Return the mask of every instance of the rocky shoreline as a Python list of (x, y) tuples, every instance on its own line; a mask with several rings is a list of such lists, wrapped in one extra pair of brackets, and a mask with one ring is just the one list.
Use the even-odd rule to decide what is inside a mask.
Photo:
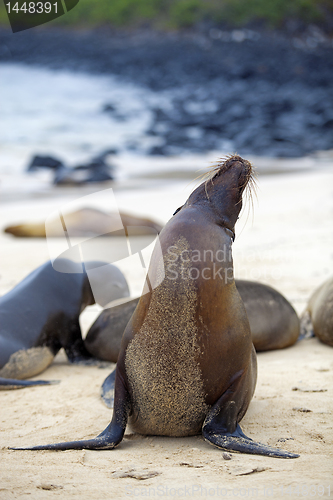
[[(151, 109), (152, 120), (145, 134), (156, 138), (156, 144), (146, 152), (153, 155), (172, 155), (187, 152), (202, 152), (220, 149), (237, 151), (241, 154), (252, 154), (276, 157), (301, 157), (314, 151), (331, 149), (333, 145), (333, 42), (317, 28), (313, 27), (306, 35), (289, 37), (279, 34), (242, 29), (228, 31), (212, 28), (206, 32), (176, 33), (163, 34), (150, 31), (128, 32), (114, 32), (104, 29), (92, 31), (77, 31), (34, 29), (14, 34), (5, 30), (0, 31), (0, 62), (15, 62), (101, 74), (112, 74), (149, 89), (162, 97)], [(112, 115), (113, 119), (117, 116), (117, 102), (107, 102), (103, 111)]]

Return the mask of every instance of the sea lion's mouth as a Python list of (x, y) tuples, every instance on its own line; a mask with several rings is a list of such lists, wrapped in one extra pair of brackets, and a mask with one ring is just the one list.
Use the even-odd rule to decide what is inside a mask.
[(230, 178), (230, 190), (234, 190), (234, 193), (238, 199), (237, 204), (241, 203), (245, 192), (247, 197), (252, 201), (252, 193), (256, 186), (255, 177), (255, 171), (251, 163), (247, 160), (235, 154), (219, 162), (214, 169), (215, 173), (211, 179), (213, 184), (215, 179), (226, 174), (231, 174), (232, 180)]
[(245, 164), (243, 164), (245, 168), (245, 170), (244, 170), (239, 173), (239, 177), (238, 181), (239, 191), (241, 195), (249, 183), (250, 180), (252, 176), (252, 170), (251, 166), (250, 168)]

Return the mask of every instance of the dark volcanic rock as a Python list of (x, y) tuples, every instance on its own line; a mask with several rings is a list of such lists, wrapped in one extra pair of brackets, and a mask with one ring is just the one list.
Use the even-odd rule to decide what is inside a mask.
[(56, 185), (78, 185), (88, 183), (101, 182), (113, 180), (114, 178), (110, 169), (106, 166), (100, 166), (91, 169), (87, 168), (80, 168), (82, 167), (71, 169), (72, 168), (63, 167), (56, 171), (53, 182)]
[[(152, 32), (116, 33), (105, 31), (79, 32), (33, 29), (14, 34), (4, 31), (0, 32), (0, 60), (43, 65), (55, 68), (67, 68), (95, 73), (110, 73), (154, 91), (168, 93), (169, 105), (152, 107), (152, 119), (146, 133), (160, 140), (150, 150), (150, 154), (172, 154), (183, 151), (204, 151), (221, 148), (227, 143), (240, 153), (277, 156), (301, 156), (317, 149), (329, 149), (333, 147), (333, 42), (323, 36), (321, 44), (315, 30), (309, 31), (302, 37), (295, 35), (288, 37), (275, 33), (257, 33), (246, 30), (224, 32), (215, 28), (206, 33), (166, 34)], [(105, 102), (104, 111), (121, 121), (127, 118), (117, 114), (117, 107)], [(127, 145), (132, 149), (136, 147), (133, 141)]]
[(107, 150), (97, 157), (94, 158), (85, 164), (81, 164), (73, 168), (70, 168), (56, 158), (49, 156), (34, 156), (26, 171), (32, 172), (39, 168), (48, 168), (54, 170), (54, 176), (53, 183), (57, 185), (72, 184), (82, 184), (87, 183), (108, 181), (114, 179), (113, 170), (114, 168), (105, 162), (105, 157), (111, 154), (115, 154), (116, 150)]
[(63, 167), (63, 165), (62, 161), (50, 156), (43, 156), (37, 155), (32, 158), (32, 159), (30, 163), (27, 168), (27, 171), (30, 172), (34, 171), (40, 168), (44, 168), (49, 169), (56, 170), (62, 167)]

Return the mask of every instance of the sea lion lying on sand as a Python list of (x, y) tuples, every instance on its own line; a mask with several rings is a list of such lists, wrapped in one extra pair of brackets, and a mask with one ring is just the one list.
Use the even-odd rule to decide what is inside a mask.
[[(159, 233), (162, 229), (161, 225), (149, 219), (138, 217), (123, 213), (108, 213), (92, 208), (84, 208), (65, 214), (66, 226), (70, 228), (70, 233), (72, 237), (77, 237), (81, 236), (92, 237), (103, 235), (108, 236), (116, 236), (119, 229), (119, 214), (124, 227), (131, 226), (131, 236), (141, 236)], [(28, 223), (23, 223), (19, 225), (9, 226), (4, 229), (5, 233), (11, 234), (17, 237), (46, 237), (45, 220), (44, 222)], [(63, 237), (64, 233), (63, 227), (56, 220), (53, 224), (48, 222), (47, 233), (47, 237)], [(150, 233), (149, 228), (152, 229)]]
[[(293, 345), (299, 337), (300, 325), (298, 315), (292, 306), (283, 295), (273, 288), (267, 285), (255, 282), (243, 280), (235, 280), (236, 287), (244, 304), (250, 324), (252, 341), (257, 352), (284, 348)], [(127, 325), (140, 299), (139, 297), (122, 304), (103, 310), (90, 328), (84, 341), (85, 347), (95, 358), (116, 363), (119, 355), (122, 336)]]
[(318, 338), (322, 342), (333, 347), (333, 278), (330, 278), (314, 291), (314, 292), (310, 298), (305, 312), (302, 316), (302, 329), (303, 335), (308, 337), (308, 332), (304, 335), (304, 331), (308, 330)]

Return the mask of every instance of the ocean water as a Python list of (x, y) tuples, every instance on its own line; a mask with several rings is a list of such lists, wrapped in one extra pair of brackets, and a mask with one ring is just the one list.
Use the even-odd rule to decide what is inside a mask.
[[(120, 155), (133, 149), (142, 155), (150, 147), (158, 142), (158, 139), (146, 136), (144, 132), (149, 126), (152, 116), (150, 107), (159, 97), (148, 90), (123, 81), (113, 76), (92, 76), (82, 73), (33, 67), (22, 64), (2, 63), (0, 67), (0, 99), (1, 115), (0, 130), (1, 140), (0, 163), (0, 174), (22, 173), (29, 163), (32, 156), (36, 154), (54, 155), (72, 166), (81, 161), (85, 162), (106, 149), (116, 148)], [(104, 104), (111, 104), (115, 110), (112, 114), (103, 111)]]
[[(150, 149), (164, 139), (146, 134), (152, 122), (154, 106), (168, 110), (178, 90), (156, 92), (125, 81), (113, 75), (94, 75), (66, 70), (56, 70), (16, 63), (0, 63), (0, 199), (7, 202), (25, 193), (35, 193), (52, 186), (53, 172), (44, 169), (32, 174), (25, 174), (33, 155), (52, 155), (71, 167), (81, 163), (87, 163), (95, 156), (113, 148), (117, 150), (117, 155), (108, 157), (108, 161), (116, 166), (116, 180), (155, 175), (165, 179), (194, 179), (204, 172), (211, 164), (224, 155), (233, 151), (231, 146), (205, 154), (186, 154), (176, 157), (157, 157), (147, 155)], [(289, 170), (295, 171), (318, 167), (318, 158), (272, 159), (259, 158), (254, 161), (260, 172), (277, 173)], [(113, 112), (104, 112), (105, 104), (112, 106)], [(327, 161), (320, 160), (321, 166)]]
[[(0, 63), (0, 201), (19, 201), (20, 196), (44, 192), (51, 195), (53, 171), (44, 169), (27, 174), (26, 170), (34, 155), (49, 155), (58, 158), (70, 167), (89, 162), (93, 157), (113, 148), (117, 150), (117, 154), (109, 156), (107, 161), (116, 167), (115, 176), (118, 181), (153, 175), (162, 177), (194, 179), (226, 152), (220, 151), (207, 154), (185, 154), (174, 158), (149, 156), (148, 152), (152, 146), (158, 146), (163, 139), (145, 134), (154, 119), (152, 109), (156, 106), (168, 109), (176, 91), (154, 92), (148, 89), (124, 81), (118, 77), (111, 75), (94, 75), (66, 70), (56, 70), (16, 63)], [(104, 112), (105, 104), (113, 106), (113, 112)]]

